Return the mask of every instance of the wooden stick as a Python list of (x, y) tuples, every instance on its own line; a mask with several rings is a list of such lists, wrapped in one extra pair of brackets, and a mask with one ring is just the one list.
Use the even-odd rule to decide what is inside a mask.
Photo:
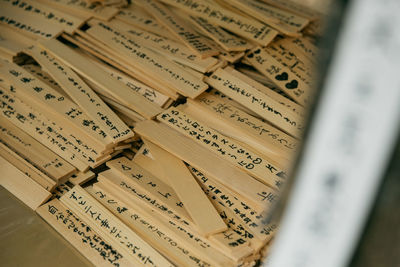
[(182, 161), (166, 151), (150, 142), (151, 141), (143, 140), (148, 147), (158, 163), (161, 165), (164, 170), (164, 176), (167, 180), (185, 206), (185, 208), (188, 212), (199, 230), (199, 232), (206, 236), (227, 230), (227, 227), (211, 203), (185, 165)]
[(6, 160), (0, 156), (0, 168), (2, 172), (0, 176), (0, 185), (6, 189), (19, 199), (25, 204), (32, 209), (35, 210), (42, 204), (48, 200), (51, 196), (51, 193), (47, 191), (26, 175), (19, 170)]

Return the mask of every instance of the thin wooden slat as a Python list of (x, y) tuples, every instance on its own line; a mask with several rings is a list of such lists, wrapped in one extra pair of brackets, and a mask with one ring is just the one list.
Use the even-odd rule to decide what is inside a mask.
[(190, 16), (191, 21), (196, 24), (201, 31), (217, 43), (227, 51), (244, 51), (248, 49), (251, 49), (254, 45), (245, 40), (228, 33), (221, 28), (210, 23), (205, 19), (201, 17)]
[(202, 58), (218, 55), (218, 51), (214, 49), (210, 46), (209, 41), (199, 34), (193, 30), (190, 24), (183, 20), (172, 12), (169, 8), (158, 2), (151, 0), (146, 0), (139, 3), (145, 8), (145, 10), (151, 14), (165, 27), (180, 40), (186, 45), (190, 48)]
[(82, 110), (92, 118), (101, 128), (105, 132), (112, 138), (114, 143), (120, 142), (126, 139), (131, 138), (134, 134), (112, 111), (90, 87), (74, 72), (70, 68), (54, 57), (46, 50), (33, 45), (29, 50), (31, 54), (40, 65), (47, 70), (49, 74), (53, 77), (64, 90)]
[[(255, 215), (250, 219), (246, 214), (246, 210), (243, 212), (241, 205), (237, 205), (230, 209), (228, 208), (233, 205), (232, 201), (234, 200), (231, 192), (222, 186), (216, 185), (216, 182), (207, 183), (208, 188), (202, 184), (209, 180), (209, 179), (203, 176), (204, 175), (191, 167), (189, 167), (190, 171), (195, 175), (199, 183), (202, 187), (205, 193), (218, 211), (221, 217), (229, 227), (229, 231), (234, 231), (241, 238), (250, 244), (250, 247), (256, 250), (266, 242), (264, 237), (256, 238), (252, 231), (248, 228), (250, 223), (254, 229), (257, 226), (255, 222), (261, 221), (259, 220), (254, 221), (253, 217), (263, 218), (261, 214), (259, 214), (248, 206), (246, 208)], [(134, 161), (142, 166), (147, 170), (153, 173), (159, 173), (161, 167), (159, 167), (156, 159), (154, 160), (147, 156), (140, 154), (135, 157)], [(245, 205), (244, 200), (235, 197), (236, 200)], [(162, 169), (160, 175), (164, 176), (164, 172)], [(230, 215), (228, 218), (228, 211)]]
[(261, 197), (264, 192), (269, 191), (268, 187), (242, 172), (239, 172), (230, 164), (188, 138), (175, 131), (167, 126), (151, 121), (145, 121), (137, 124), (135, 132), (173, 154), (184, 161), (190, 164), (217, 180), (226, 185), (232, 190), (238, 193), (244, 198), (248, 200), (257, 210), (263, 210), (264, 204)]
[(199, 97), (196, 101), (189, 101), (187, 105), (182, 110), (186, 113), (200, 120), (202, 120), (211, 127), (217, 130), (223, 134), (250, 146), (254, 149), (278, 162), (291, 160), (296, 152), (298, 145), (298, 141), (285, 133), (258, 119), (212, 95), (204, 94)]
[(316, 11), (315, 11), (304, 5), (300, 4), (300, 2), (296, 2), (289, 0), (260, 0), (272, 6), (274, 6), (280, 9), (289, 11), (307, 19), (314, 20), (318, 19), (321, 15)]
[(7, 161), (4, 158), (0, 157), (0, 167), (1, 171), (0, 180), (0, 185), (6, 189), (19, 199), (25, 204), (32, 209), (35, 210), (42, 204), (48, 200), (51, 196), (51, 193), (47, 191)]
[(12, 148), (13, 150), (26, 159), (34, 166), (42, 172), (46, 174), (54, 180), (58, 184), (64, 182), (65, 178), (75, 172), (75, 168), (56, 154), (44, 146), (36, 140), (3, 117), (0, 117), (0, 140)]
[(279, 190), (281, 184), (285, 181), (286, 173), (284, 169), (282, 169), (281, 165), (270, 159), (262, 156), (250, 149), (242, 146), (237, 142), (202, 123), (173, 107), (158, 116), (158, 120), (179, 132), (180, 133), (189, 138), (199, 145), (202, 146), (220, 158), (229, 162), (234, 166), (251, 175), (259, 181), (275, 189)]
[(55, 80), (46, 72), (39, 66), (31, 64), (26, 64), (28, 65), (22, 65), (22, 67), (38, 79), (40, 80), (56, 91), (60, 94), (69, 99), (71, 99), (70, 98), (63, 90)]
[(123, 202), (118, 199), (107, 189), (101, 186), (102, 185), (97, 183), (91, 188), (85, 188), (89, 193), (107, 208), (116, 216), (128, 226), (142, 237), (148, 243), (164, 255), (177, 266), (206, 266), (210, 264), (204, 261), (192, 253), (189, 247), (187, 248), (173, 236), (169, 233), (165, 231), (165, 227), (163, 225), (159, 225), (152, 217), (136, 209), (132, 209)]
[(90, 166), (77, 158), (76, 154), (69, 150), (70, 148), (65, 142), (66, 138), (57, 132), (58, 128), (56, 124), (50, 121), (42, 115), (38, 113), (17, 98), (9, 94), (2, 88), (2, 84), (0, 82), (0, 103), (2, 104), (0, 107), (1, 112), (0, 115), (12, 122), (15, 125), (26, 132), (54, 152), (79, 170), (82, 171), (86, 171)]
[(37, 214), (40, 216), (64, 238), (79, 252), (93, 264), (96, 266), (133, 266), (120, 252), (107, 242), (97, 233), (81, 219), (76, 216), (71, 210), (66, 208), (59, 200), (55, 199), (47, 203), (36, 209)]
[(109, 138), (90, 117), (80, 110), (77, 105), (45, 84), (23, 69), (15, 64), (2, 62), (0, 68), (1, 72), (0, 76), (8, 81), (10, 85), (10, 91), (23, 101), (27, 103), (37, 110), (51, 119), (61, 122), (70, 127), (65, 127), (64, 131), (73, 136), (84, 136), (84, 140), (81, 141), (85, 146), (80, 145), (81, 149), (92, 156), (94, 159), (100, 155), (101, 151), (105, 150), (108, 145), (113, 142)]
[(288, 108), (295, 113), (301, 117), (305, 117), (305, 112), (304, 108), (293, 101), (269, 88), (266, 86), (260, 83), (241, 72), (231, 67), (227, 67), (223, 69), (238, 78), (242, 80), (248, 84), (256, 89), (272, 98), (279, 103), (284, 106)]
[(58, 1), (50, 0), (38, 0), (38, 1), (53, 7), (57, 9), (70, 14), (76, 16), (80, 17), (86, 20), (93, 17), (107, 21), (113, 17), (119, 12), (118, 8), (103, 6), (99, 3), (94, 3), (90, 4), (83, 0), (69, 1), (71, 0), (56, 0)]
[(21, 156), (16, 153), (4, 144), (0, 142), (0, 156), (4, 158), (19, 170), (33, 180), (47, 191), (52, 192), (56, 186), (56, 182), (37, 169), (33, 166), (25, 159)]
[(128, 227), (98, 202), (94, 198), (78, 185), (75, 185), (70, 191), (60, 198), (60, 201), (74, 212), (81, 218), (115, 248), (120, 250), (122, 255), (133, 261), (134, 265), (155, 266), (174, 266)]
[(185, 165), (181, 160), (154, 144), (146, 140), (143, 140), (148, 147), (155, 158), (164, 170), (164, 176), (167, 180), (185, 206), (186, 209), (196, 225), (200, 233), (206, 236), (227, 230), (227, 227), (215, 209)]
[(1, 5), (6, 5), (13, 8), (16, 12), (24, 14), (34, 14), (45, 20), (47, 24), (51, 24), (60, 26), (63, 30), (71, 34), (84, 23), (84, 20), (73, 16), (64, 12), (61, 12), (55, 9), (37, 2), (38, 1), (26, 0), (21, 0), (17, 2), (8, 0), (1, 1)]
[[(276, 228), (276, 224), (269, 225), (266, 217), (269, 211), (278, 199), (278, 195), (273, 192), (272, 190), (264, 196), (265, 210), (266, 212), (261, 213), (256, 210), (242, 198), (214, 179), (207, 177), (201, 172), (191, 166), (188, 167), (188, 168), (207, 194), (212, 199), (216, 206), (223, 206), (230, 210), (234, 213), (234, 217), (237, 221), (237, 225), (241, 224), (249, 230), (256, 237), (264, 243), (270, 241)], [(245, 228), (241, 230), (242, 234), (246, 236)]]
[(211, 23), (218, 25), (238, 35), (254, 42), (260, 45), (265, 46), (269, 44), (274, 39), (278, 32), (270, 27), (257, 21), (247, 18), (221, 7), (215, 3), (211, 4), (210, 2), (194, 0), (190, 1), (170, 0), (162, 0), (162, 2), (172, 5), (185, 11), (192, 15), (201, 17), (207, 20)]
[(137, 3), (133, 2), (127, 7), (122, 9), (119, 14), (115, 16), (115, 19), (121, 21), (157, 35), (168, 38), (169, 36), (169, 31), (167, 30), (161, 25), (156, 21), (156, 19), (149, 14), (141, 7)]
[(169, 39), (160, 37), (156, 35), (145, 31), (127, 24), (116, 21), (112, 21), (107, 24), (122, 30), (128, 35), (140, 39), (142, 43), (148, 45), (148, 47), (157, 52), (174, 61), (194, 69), (198, 71), (203, 73), (208, 72), (210, 68), (216, 64), (218, 60), (212, 57), (205, 58), (203, 59), (198, 56), (183, 44), (173, 41)]
[(121, 56), (128, 57), (130, 60), (131, 64), (136, 63), (142, 71), (147, 72), (147, 75), (154, 75), (156, 80), (162, 81), (168, 85), (171, 88), (185, 96), (192, 98), (194, 98), (204, 91), (209, 87), (206, 84), (181, 68), (180, 66), (173, 62), (168, 60), (152, 51), (140, 44), (140, 41), (130, 38), (122, 33), (116, 31), (102, 23), (97, 26), (92, 27), (86, 31), (86, 32), (107, 45), (111, 48), (121, 53)]
[(281, 32), (287, 35), (292, 36), (298, 36), (300, 31), (306, 27), (309, 22), (309, 20), (305, 18), (272, 6), (252, 0), (234, 0), (232, 4), (237, 8), (243, 11), (261, 21), (267, 24)]
[(95, 173), (91, 171), (88, 171), (84, 173), (80, 172), (71, 176), (68, 181), (72, 183), (74, 185), (81, 185), (95, 178), (96, 176), (96, 174)]
[(303, 119), (291, 110), (285, 107), (272, 98), (260, 92), (235, 76), (221, 69), (217, 69), (211, 76), (206, 78), (205, 81), (215, 88), (254, 112), (278, 128), (297, 138), (301, 137), (304, 127)]
[[(157, 177), (153, 176), (153, 175), (134, 163), (124, 158), (120, 158), (109, 162), (107, 162), (107, 166), (117, 173), (123, 176), (114, 181), (121, 183), (123, 182), (129, 186), (135, 188), (137, 188), (153, 198), (158, 202), (165, 206), (172, 212), (173, 212), (183, 220), (190, 223), (192, 220), (186, 208), (179, 198), (174, 189)], [(98, 181), (109, 178), (104, 171)]]
[(143, 116), (149, 119), (153, 117), (160, 112), (160, 108), (143, 97), (139, 93), (134, 92), (127, 86), (115, 79), (111, 77), (103, 70), (85, 58), (61, 43), (55, 40), (48, 41), (39, 43), (41, 47), (49, 51), (59, 59), (79, 74), (109, 93), (123, 104), (133, 109)]
[(99, 182), (99, 183), (94, 184), (94, 190), (106, 193), (109, 192), (119, 200), (127, 205), (127, 207), (151, 219), (151, 221), (161, 229), (165, 231), (165, 233), (175, 238), (187, 248), (194, 253), (200, 258), (212, 264), (212, 265), (224, 267), (233, 265), (233, 261), (215, 248), (215, 246), (206, 239), (190, 229), (185, 224), (180, 224), (175, 221), (164, 219), (164, 217), (157, 214), (154, 210), (142, 205), (136, 200), (131, 198), (124, 194), (120, 194), (117, 187), (111, 186), (106, 183)]
[(33, 12), (31, 13), (26, 13), (22, 11), (17, 7), (12, 6), (7, 4), (2, 0), (0, 3), (0, 24), (6, 25), (13, 29), (23, 34), (27, 34), (30, 38), (39, 39), (48, 39), (57, 37), (63, 30), (62, 26), (51, 24), (48, 23), (47, 19)]
[(302, 81), (293, 73), (289, 69), (285, 67), (274, 59), (268, 52), (264, 50), (259, 46), (248, 53), (245, 58), (260, 72), (272, 81), (278, 88), (286, 93), (298, 103), (303, 106), (307, 106), (309, 99), (311, 95), (311, 88)]
[[(65, 38), (73, 43), (78, 46), (85, 51), (97, 57), (103, 61), (107, 63), (140, 81), (175, 100), (178, 98), (178, 94), (173, 90), (164, 85), (159, 83), (156, 81), (144, 76), (144, 75), (125, 62), (124, 60), (120, 60), (117, 55), (104, 45), (99, 43), (98, 41), (87, 34), (82, 32), (78, 31), (79, 36), (75, 36), (74, 38), (64, 35)], [(96, 86), (98, 93), (104, 94), (108, 94), (107, 91)], [(87, 83), (94, 84), (86, 79), (84, 79)], [(80, 37), (84, 35), (84, 38)], [(103, 52), (106, 51), (107, 53)], [(93, 44), (96, 43), (96, 45)]]
[(168, 96), (167, 96), (156, 90), (152, 88), (125, 74), (117, 69), (103, 63), (96, 59), (92, 56), (86, 55), (92, 59), (92, 62), (96, 64), (107, 72), (113, 77), (125, 83), (129, 87), (133, 90), (141, 94), (150, 101), (162, 107), (168, 100)]

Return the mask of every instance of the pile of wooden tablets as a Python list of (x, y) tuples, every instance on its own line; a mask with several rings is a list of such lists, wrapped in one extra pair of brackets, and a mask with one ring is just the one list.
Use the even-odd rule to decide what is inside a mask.
[(285, 0), (140, 0), (127, 2), (122, 0), (0, 0), (0, 165), (1, 171), (0, 184), (33, 209), (93, 264), (108, 266), (253, 266), (265, 259), (278, 226), (267, 216), (286, 180), (304, 128), (305, 109), (312, 96), (313, 76), (317, 50), (315, 44), (321, 30), (321, 14), (303, 6)]

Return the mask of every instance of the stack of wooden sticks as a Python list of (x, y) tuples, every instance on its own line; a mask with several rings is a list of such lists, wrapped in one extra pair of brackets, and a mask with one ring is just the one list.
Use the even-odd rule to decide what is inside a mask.
[(0, 159), (1, 171), (0, 184), (33, 209), (93, 264), (105, 266), (254, 266), (266, 257), (278, 227), (267, 215), (284, 185), (304, 127), (305, 108), (312, 97), (313, 75), (317, 51), (315, 43), (321, 31), (321, 14), (298, 4), (282, 0), (139, 0), (129, 3), (123, 0), (0, 0)]

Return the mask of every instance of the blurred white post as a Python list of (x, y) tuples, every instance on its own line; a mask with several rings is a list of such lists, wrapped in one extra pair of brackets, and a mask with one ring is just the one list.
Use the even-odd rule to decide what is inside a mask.
[(400, 118), (400, 18), (400, 0), (353, 0), (347, 9), (347, 13), (323, 91), (304, 152), (298, 170), (294, 188), (283, 216), (280, 230), (265, 267), (347, 267), (358, 241), (395, 143), (398, 133)]

